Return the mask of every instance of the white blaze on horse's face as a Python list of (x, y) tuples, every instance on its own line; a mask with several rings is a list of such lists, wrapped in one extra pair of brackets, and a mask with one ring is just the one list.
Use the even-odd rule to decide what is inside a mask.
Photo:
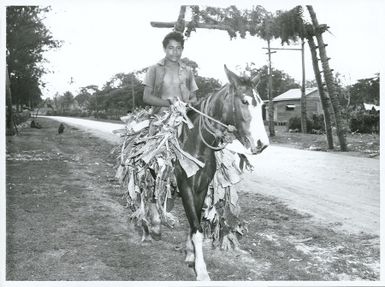
[(243, 114), (243, 138), (239, 140), (235, 140), (227, 146), (227, 149), (235, 151), (239, 153), (248, 154), (257, 154), (262, 152), (269, 144), (269, 139), (266, 132), (263, 121), (262, 112), (263, 101), (261, 99), (252, 89), (250, 93), (242, 95), (240, 106), (241, 114)]
[(250, 128), (251, 137), (256, 145), (256, 152), (251, 153), (259, 153), (263, 151), (269, 144), (269, 139), (266, 132), (263, 120), (262, 111), (263, 106), (263, 102), (257, 93), (255, 93), (253, 89), (253, 95), (256, 102), (256, 106), (252, 104), (252, 98), (247, 96), (249, 98), (250, 104), (248, 104), (249, 109), (251, 117)]

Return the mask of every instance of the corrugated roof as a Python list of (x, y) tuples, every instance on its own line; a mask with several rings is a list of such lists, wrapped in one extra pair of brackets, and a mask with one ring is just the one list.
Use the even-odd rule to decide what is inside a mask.
[[(278, 96), (273, 99), (274, 102), (278, 101), (289, 100), (293, 100), (300, 99), (301, 97), (301, 89), (299, 88), (295, 88), (297, 89), (291, 89), (282, 94)], [(307, 96), (317, 90), (319, 89), (317, 88), (308, 88), (306, 89), (305, 90), (305, 95)]]

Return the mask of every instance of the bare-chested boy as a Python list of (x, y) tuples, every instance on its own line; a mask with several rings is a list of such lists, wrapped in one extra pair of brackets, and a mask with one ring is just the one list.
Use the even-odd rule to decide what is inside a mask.
[(165, 54), (165, 58), (149, 68), (145, 77), (144, 82), (145, 88), (143, 98), (144, 103), (154, 106), (154, 113), (159, 113), (176, 102), (177, 98), (184, 102), (193, 104), (197, 102), (195, 92), (198, 88), (195, 81), (192, 69), (185, 64), (181, 62), (181, 58), (184, 46), (184, 39), (182, 34), (178, 32), (172, 32), (167, 34), (163, 41), (163, 46)]

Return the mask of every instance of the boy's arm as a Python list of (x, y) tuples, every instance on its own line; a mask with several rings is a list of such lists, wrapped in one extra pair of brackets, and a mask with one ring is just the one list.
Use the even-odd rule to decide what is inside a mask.
[(145, 85), (143, 97), (143, 102), (146, 104), (154, 106), (164, 107), (168, 107), (172, 105), (175, 101), (174, 99), (170, 100), (170, 99), (165, 100), (158, 97), (154, 96), (153, 92), (153, 88)]

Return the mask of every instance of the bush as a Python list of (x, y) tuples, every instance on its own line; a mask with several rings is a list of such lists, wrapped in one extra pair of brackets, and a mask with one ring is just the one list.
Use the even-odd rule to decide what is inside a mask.
[(369, 133), (379, 133), (379, 126), (380, 116), (379, 112), (375, 111), (370, 111), (360, 110), (362, 111), (357, 111), (352, 113), (351, 118), (349, 124), (349, 126), (352, 132)]
[(312, 125), (311, 130), (309, 128), (307, 129), (311, 131), (312, 132), (310, 133), (314, 133), (314, 131), (317, 131), (317, 133), (323, 133), (325, 132), (325, 128), (324, 115), (322, 114), (319, 115), (313, 114), (312, 119)]
[(24, 111), (20, 113), (14, 112), (13, 114), (14, 122), (17, 126), (18, 125), (22, 123), (25, 122), (31, 117), (31, 113), (28, 111)]
[(296, 130), (301, 131), (301, 118), (299, 117), (293, 117), (289, 119), (288, 124), (288, 129), (291, 130)]
[[(324, 118), (322, 114), (321, 115), (317, 115), (313, 114), (312, 119), (307, 118), (307, 129), (308, 133), (317, 133), (317, 134), (326, 132), (325, 131)], [(291, 130), (295, 130), (302, 131), (301, 124), (301, 118), (299, 117), (293, 117), (289, 119), (288, 125), (288, 129)]]
[(47, 116), (57, 116), (58, 114), (58, 112), (54, 110), (48, 110), (46, 113)]
[(93, 114), (92, 114), (95, 118), (100, 119), (108, 119), (107, 115), (105, 114), (107, 113), (101, 112), (93, 112)]

